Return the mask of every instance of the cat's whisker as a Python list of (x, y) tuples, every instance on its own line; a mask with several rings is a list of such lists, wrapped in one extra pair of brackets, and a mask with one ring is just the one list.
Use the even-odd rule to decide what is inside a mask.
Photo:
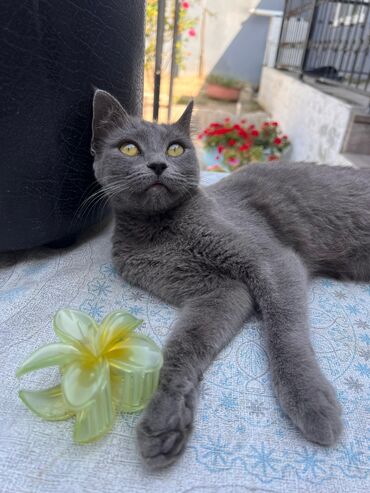
[[(117, 186), (122, 188), (122, 180), (114, 182), (106, 186), (104, 186), (92, 194), (83, 201), (75, 212), (75, 213), (71, 221), (71, 228), (73, 229), (75, 222), (79, 221), (84, 220), (93, 209), (98, 206), (100, 202), (104, 199), (111, 190), (115, 190)], [(106, 207), (106, 204), (103, 206)]]

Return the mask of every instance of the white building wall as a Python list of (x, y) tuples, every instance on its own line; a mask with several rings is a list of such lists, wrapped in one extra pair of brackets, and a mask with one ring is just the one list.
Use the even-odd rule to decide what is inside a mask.
[(290, 74), (268, 67), (264, 67), (262, 75), (258, 100), (261, 106), (277, 121), (281, 124), (283, 130), (289, 137), (293, 145), (291, 159), (298, 161), (312, 161), (331, 164), (348, 164), (344, 157), (340, 155), (341, 149), (350, 118), (352, 106), (345, 102), (321, 91), (299, 80)]
[[(189, 12), (191, 17), (200, 19), (202, 8), (207, 8), (211, 13), (206, 19), (205, 42), (205, 72), (209, 73), (217, 63), (242, 28), (243, 24), (251, 15), (250, 10), (258, 5), (259, 0), (200, 0), (195, 2), (189, 1), (191, 6)], [(188, 39), (185, 50), (190, 55), (186, 58), (185, 69), (181, 73), (190, 74), (194, 74), (198, 73), (200, 48), (200, 23), (196, 26), (197, 36)], [(240, 57), (245, 56), (241, 52)]]

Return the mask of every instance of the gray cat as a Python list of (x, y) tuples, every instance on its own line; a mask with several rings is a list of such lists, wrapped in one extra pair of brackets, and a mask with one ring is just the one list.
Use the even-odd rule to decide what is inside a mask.
[(179, 316), (164, 350), (164, 362), (159, 387), (137, 427), (138, 444), (145, 462), (152, 467), (163, 467), (175, 461), (184, 449), (192, 427), (200, 382), (205, 372), (217, 355), (239, 331), (253, 311), (259, 312), (263, 320), (274, 389), (283, 409), (308, 440), (327, 446), (335, 443), (341, 432), (341, 411), (333, 389), (319, 368), (309, 338), (307, 307), (307, 284), (309, 275), (327, 275), (350, 280), (370, 281), (370, 171), (303, 164), (258, 164), (247, 166), (207, 188), (199, 187), (199, 167), (190, 135), (191, 102), (179, 121), (171, 125), (157, 125), (128, 115), (115, 98), (99, 89), (94, 95), (92, 148), (95, 174), (110, 199), (115, 215), (115, 229), (113, 237), (113, 256), (116, 267), (127, 281), (154, 294), (166, 302), (180, 307)]

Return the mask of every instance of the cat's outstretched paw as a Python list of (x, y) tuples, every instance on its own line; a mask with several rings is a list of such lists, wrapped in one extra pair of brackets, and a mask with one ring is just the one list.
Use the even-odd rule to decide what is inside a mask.
[(312, 392), (312, 388), (305, 398), (299, 401), (287, 411), (292, 420), (295, 424), (309, 441), (325, 446), (331, 446), (336, 443), (342, 431), (341, 408), (336, 399), (334, 392), (328, 384)]
[(176, 461), (184, 449), (191, 432), (195, 406), (196, 396), (196, 392), (194, 389), (185, 395), (181, 394), (174, 394), (160, 390), (156, 393), (138, 424), (137, 429), (137, 437), (139, 449), (145, 463), (152, 469), (157, 469), (165, 467)]

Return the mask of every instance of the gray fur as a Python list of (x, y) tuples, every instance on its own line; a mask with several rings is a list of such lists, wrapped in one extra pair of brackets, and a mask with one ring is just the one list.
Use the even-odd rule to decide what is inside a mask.
[[(198, 187), (199, 169), (189, 130), (191, 107), (179, 123), (171, 125), (157, 125), (129, 117), (110, 94), (98, 90), (94, 100), (93, 151), (95, 155), (95, 174), (111, 199), (115, 214), (115, 229), (113, 237), (113, 258), (118, 270), (127, 281), (180, 308), (178, 319), (164, 350), (164, 364), (158, 391), (140, 419), (137, 430), (139, 448), (146, 463), (152, 467), (162, 467), (174, 462), (184, 449), (192, 427), (200, 380), (216, 356), (237, 333), (255, 308), (263, 318), (274, 389), (283, 409), (308, 440), (324, 445), (334, 445), (341, 432), (341, 411), (333, 389), (319, 368), (309, 338), (307, 307), (307, 284), (309, 276), (323, 274), (351, 280), (370, 280), (370, 171), (303, 164), (255, 164), (247, 166), (207, 188)], [(141, 146), (142, 154), (134, 159), (123, 156), (118, 149), (121, 142), (135, 140)], [(163, 161), (168, 166), (159, 179), (166, 187), (146, 188), (158, 178), (146, 164)], [(187, 148), (181, 157), (169, 158), (165, 153), (167, 145), (178, 140)]]

